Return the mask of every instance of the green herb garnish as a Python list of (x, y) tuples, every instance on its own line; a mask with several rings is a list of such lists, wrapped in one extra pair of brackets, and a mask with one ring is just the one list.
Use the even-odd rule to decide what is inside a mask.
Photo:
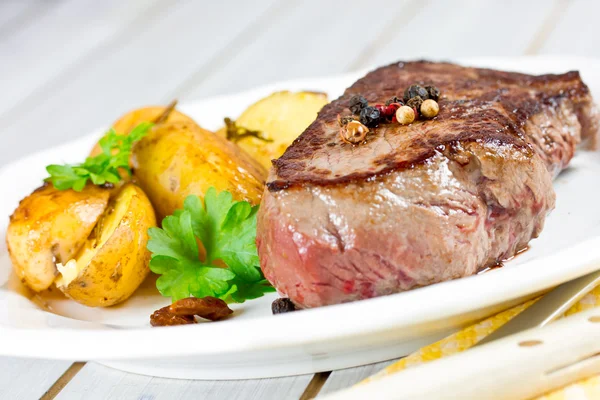
[(131, 176), (129, 160), (133, 144), (145, 136), (153, 125), (147, 121), (138, 125), (127, 135), (120, 135), (112, 128), (100, 139), (99, 144), (102, 149), (102, 153), (86, 159), (84, 163), (73, 165), (50, 165), (45, 168), (50, 175), (45, 181), (52, 183), (56, 189), (61, 190), (72, 189), (76, 191), (81, 191), (90, 179), (94, 185), (115, 184), (121, 180), (120, 170), (125, 170)]
[(224, 122), (226, 126), (226, 138), (230, 141), (236, 143), (245, 138), (249, 137), (253, 137), (265, 142), (273, 142), (273, 140), (265, 136), (261, 131), (255, 130), (251, 130), (247, 128), (238, 126), (235, 121), (229, 118), (224, 118)]
[[(217, 194), (216, 189), (212, 187), (206, 193), (203, 201), (197, 196), (191, 195), (186, 198), (183, 210), (178, 210), (171, 216), (166, 217), (162, 223), (162, 228), (150, 228), (148, 232), (150, 237), (147, 247), (152, 253), (150, 270), (161, 275), (155, 284), (163, 296), (170, 297), (174, 301), (191, 296), (199, 298), (211, 296), (230, 302), (240, 302), (260, 297), (265, 293), (274, 291), (262, 274), (255, 242), (256, 236), (256, 214), (259, 206), (252, 207), (247, 201), (234, 202), (229, 192), (224, 191)], [(206, 255), (200, 250), (203, 245)]]

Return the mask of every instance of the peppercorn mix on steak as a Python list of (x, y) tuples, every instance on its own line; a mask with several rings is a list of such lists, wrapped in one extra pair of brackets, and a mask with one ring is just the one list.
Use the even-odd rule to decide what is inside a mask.
[[(512, 256), (540, 234), (546, 216), (556, 203), (552, 180), (570, 161), (578, 144), (585, 139), (594, 145), (599, 127), (598, 116), (589, 91), (577, 72), (537, 76), (429, 62), (399, 62), (373, 71), (348, 88), (343, 96), (324, 107), (318, 117), (272, 166), (259, 213), (257, 243), (263, 272), (272, 284), (299, 307), (314, 307), (385, 295), (471, 275), (485, 267)], [(356, 145), (341, 140), (339, 119), (352, 114), (348, 108), (352, 97), (360, 93), (370, 105), (383, 104), (394, 95), (402, 98), (404, 89), (414, 84), (436, 86), (441, 92), (438, 115), (430, 120), (418, 119), (409, 125), (400, 125), (394, 119), (370, 128), (364, 140)]]

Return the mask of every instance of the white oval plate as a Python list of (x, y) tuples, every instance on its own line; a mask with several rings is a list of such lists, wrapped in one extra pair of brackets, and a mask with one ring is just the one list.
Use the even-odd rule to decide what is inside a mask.
[[(600, 191), (596, 183), (600, 172), (600, 154), (580, 151), (568, 169), (556, 179), (557, 205), (540, 238), (532, 241), (530, 250), (506, 263), (505, 267), (479, 275), (380, 298), (275, 316), (271, 316), (270, 305), (275, 295), (233, 306), (236, 315), (227, 321), (166, 328), (150, 328), (148, 315), (169, 302), (156, 292), (152, 277), (125, 304), (105, 309), (86, 308), (62, 297), (55, 291), (36, 296), (24, 289), (12, 274), (4, 240), (8, 216), (23, 197), (40, 184), (46, 164), (82, 160), (103, 130), (98, 130), (85, 138), (27, 157), (0, 170), (0, 187), (4, 188), (0, 201), (0, 307), (0, 355), (75, 360), (93, 360), (130, 372), (174, 378), (212, 379), (235, 379), (269, 377), (308, 373), (355, 366), (399, 357), (448, 334), (467, 324), (536, 295), (551, 287), (589, 272), (600, 267)], [(185, 105), (180, 108), (207, 129), (217, 129), (225, 116), (235, 116), (251, 103), (275, 90), (310, 90), (325, 91), (334, 99), (361, 74), (281, 83), (234, 95), (215, 98)], [(579, 69), (594, 93), (600, 96), (600, 61), (580, 58), (537, 57), (533, 58), (463, 60), (463, 63), (534, 73), (557, 72)]]

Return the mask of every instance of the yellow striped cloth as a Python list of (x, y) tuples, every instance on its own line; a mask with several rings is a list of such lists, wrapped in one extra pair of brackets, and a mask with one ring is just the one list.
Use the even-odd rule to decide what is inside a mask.
[[(425, 347), (389, 366), (372, 377), (368, 378), (364, 382), (384, 376), (424, 363), (463, 351), (469, 348), (479, 340), (488, 335), (535, 302), (535, 299), (490, 317), (437, 342)], [(538, 400), (595, 400), (600, 399), (600, 376), (594, 376), (569, 385), (565, 387), (546, 394), (535, 399)], [(600, 306), (600, 286), (583, 298), (564, 315), (570, 315), (593, 307)]]

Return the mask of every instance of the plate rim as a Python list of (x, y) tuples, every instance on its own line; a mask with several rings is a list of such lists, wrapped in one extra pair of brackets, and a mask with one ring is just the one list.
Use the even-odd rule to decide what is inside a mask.
[[(600, 262), (600, 255), (594, 255), (594, 250), (600, 247), (600, 235), (563, 250), (559, 253), (529, 261), (527, 267), (508, 268), (437, 284), (401, 293), (349, 303), (302, 311), (291, 315), (261, 316), (246, 320), (230, 320), (208, 324), (202, 328), (202, 336), (213, 345), (190, 348), (188, 339), (196, 339), (198, 325), (173, 327), (166, 329), (133, 328), (119, 329), (76, 329), (57, 327), (40, 329), (11, 327), (0, 324), (0, 334), (7, 339), (0, 342), (0, 355), (72, 360), (79, 359), (86, 353), (85, 359), (127, 360), (188, 355), (214, 355), (287, 348), (325, 342), (402, 327), (409, 327), (436, 321), (530, 294), (533, 279), (537, 290), (545, 290), (555, 285), (593, 271)], [(235, 93), (210, 97), (181, 105), (182, 110), (199, 107), (208, 102), (229, 100), (243, 96), (256, 96), (276, 90), (315, 86), (324, 81), (353, 79), (365, 71), (343, 74), (278, 82)], [(559, 60), (561, 65), (567, 61), (575, 66), (584, 63), (600, 64), (600, 58), (558, 56), (526, 56), (522, 57), (482, 57), (456, 60), (462, 64), (483, 65), (518, 61), (554, 64)], [(93, 141), (104, 129), (95, 129), (88, 135), (21, 158), (0, 167), (0, 180), (13, 169), (42, 155)], [(382, 309), (395, 309), (408, 302), (426, 303), (430, 310), (411, 310), (391, 316), (376, 312)], [(228, 329), (234, 324), (239, 329), (247, 329), (255, 325), (261, 325), (265, 335), (240, 341), (239, 334)], [(106, 347), (88, 345), (95, 341), (127, 341), (128, 347), (115, 347), (116, 351), (108, 352)], [(436, 297), (448, 296), (442, 309), (425, 300), (433, 290)], [(508, 287), (497, 284), (500, 279), (509, 279), (517, 270), (523, 277)], [(71, 343), (67, 351), (60, 352), (46, 343), (55, 341)], [(480, 302), (469, 303), (455, 293), (462, 293), (463, 286), (470, 290), (469, 299), (480, 297)], [(319, 330), (291, 329), (309, 322), (319, 324)], [(572, 259), (577, 259), (578, 271), (560, 265), (560, 261), (573, 263)], [(157, 347), (152, 345), (174, 338), (178, 339), (169, 347)], [(0, 223), (0, 236), (4, 238), (6, 223)], [(543, 279), (534, 275), (543, 268)], [(293, 324), (283, 323), (292, 319), (296, 320)], [(43, 310), (31, 310), (45, 314)], [(285, 341), (277, 336), (286, 336)], [(287, 327), (282, 333), (280, 327)], [(357, 320), (356, 315), (364, 316)], [(474, 279), (480, 284), (474, 285)]]

